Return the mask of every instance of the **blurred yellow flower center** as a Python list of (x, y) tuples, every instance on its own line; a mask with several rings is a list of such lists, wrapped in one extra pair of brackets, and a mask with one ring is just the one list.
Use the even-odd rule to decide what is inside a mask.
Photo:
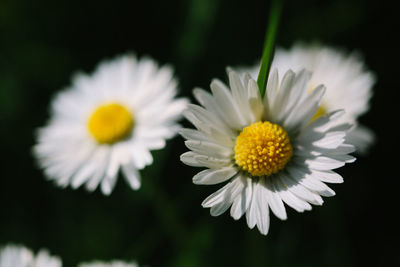
[(263, 122), (260, 121), (244, 128), (236, 140), (236, 144), (234, 149), (235, 153), (234, 157), (237, 165), (242, 169), (254, 176), (266, 176), (274, 174), (283, 169), (290, 159), (293, 152), (289, 137), (286, 131), (280, 126), (267, 121)]
[(321, 105), (312, 118), (311, 121), (312, 122), (318, 118), (327, 114), (327, 112), (324, 106), (322, 105)]
[(92, 113), (88, 121), (88, 127), (89, 131), (99, 144), (112, 144), (121, 140), (127, 137), (131, 133), (134, 123), (133, 117), (126, 107), (116, 103), (109, 103), (100, 106)]
[[(325, 116), (327, 114), (327, 110), (323, 104), (321, 104), (319, 108), (314, 115), (310, 121), (311, 122), (312, 122), (318, 118), (322, 116)], [(312, 85), (311, 84), (308, 90), (309, 95), (313, 90), (314, 86)]]

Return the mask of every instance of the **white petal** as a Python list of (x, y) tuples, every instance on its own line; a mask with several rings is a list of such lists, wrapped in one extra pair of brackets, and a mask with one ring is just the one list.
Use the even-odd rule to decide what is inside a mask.
[(114, 187), (116, 183), (117, 177), (115, 176), (113, 177), (105, 176), (101, 183), (101, 189), (104, 195), (110, 195), (113, 190)]
[(247, 223), (250, 229), (254, 228), (254, 227), (257, 223), (257, 218), (261, 217), (258, 215), (259, 211), (259, 210), (257, 206), (257, 200), (256, 200), (259, 189), (259, 187), (256, 182), (252, 182), (252, 194), (251, 201), (249, 205), (248, 209), (246, 213), (246, 217)]
[(354, 146), (349, 144), (341, 144), (341, 145), (333, 150), (330, 150), (328, 153), (331, 155), (345, 155), (354, 152), (356, 150)]
[(203, 132), (210, 132), (211, 128), (212, 125), (205, 123), (198, 119), (193, 113), (188, 110), (186, 110), (183, 112), (183, 116), (190, 122), (199, 130)]
[[(269, 206), (274, 214), (280, 219), (282, 220), (286, 220), (287, 216), (285, 208), (283, 204), (282, 200), (279, 195), (274, 189), (273, 185), (271, 183), (268, 178), (267, 178), (262, 185), (264, 188), (264, 190)], [(271, 178), (274, 179), (274, 177)]]
[[(288, 70), (284, 75), (280, 86), (275, 98), (273, 102), (269, 101), (270, 113), (270, 118), (274, 118), (274, 119), (279, 117), (283, 106), (284, 106), (286, 102), (289, 98), (295, 76), (294, 72), (290, 70)], [(276, 122), (276, 120), (273, 121)]]
[(78, 172), (74, 174), (74, 175), (71, 179), (71, 187), (75, 189), (79, 187), (85, 182), (86, 182), (88, 178), (92, 175), (97, 167), (98, 167), (96, 163), (98, 163), (91, 160), (89, 160)]
[(229, 186), (223, 197), (221, 202), (212, 206), (210, 210), (210, 214), (213, 216), (218, 216), (225, 212), (230, 206), (237, 196), (240, 194), (244, 187), (243, 183), (242, 183), (238, 177), (234, 179), (228, 184)]
[(232, 160), (228, 158), (217, 158), (204, 155), (195, 155), (195, 160), (203, 166), (212, 169), (219, 169), (232, 165)]
[[(323, 155), (328, 156), (334, 158), (337, 156), (344, 156), (343, 161), (347, 162), (352, 161), (356, 160), (353, 156), (346, 155), (355, 151), (354, 146), (347, 144), (343, 144), (345, 137), (344, 139), (345, 132), (327, 132), (332, 135), (324, 136), (321, 134), (319, 137), (317, 133), (310, 134), (309, 140), (304, 140), (306, 138), (302, 138), (303, 140), (296, 140), (297, 145), (295, 145), (294, 155), (297, 155), (301, 157), (319, 156)], [(313, 141), (313, 139), (317, 139), (317, 141)], [(315, 135), (315, 137), (312, 136)]]
[(290, 168), (289, 172), (291, 173), (292, 177), (305, 187), (309, 189), (311, 191), (316, 192), (321, 195), (327, 197), (336, 195), (335, 194), (335, 192), (317, 178), (315, 174), (311, 171), (303, 168), (297, 167), (299, 168)]
[(189, 140), (207, 141), (211, 141), (215, 143), (223, 145), (223, 146), (232, 147), (234, 143), (233, 140), (233, 133), (228, 135), (221, 132), (223, 131), (219, 130), (216, 130), (210, 127), (209, 127), (207, 133), (202, 132), (197, 130), (189, 129), (182, 129), (180, 130), (180, 134), (185, 138)]
[(334, 183), (343, 183), (343, 177), (337, 173), (333, 171), (320, 171), (314, 170), (312, 171), (314, 175), (314, 176), (318, 178), (319, 180), (323, 182)]
[(126, 165), (122, 165), (122, 169), (124, 176), (126, 180), (134, 191), (140, 188), (141, 184), (141, 178), (140, 174), (133, 164), (124, 164)]
[(236, 139), (236, 133), (226, 134), (221, 133), (221, 131), (211, 128), (209, 133), (207, 134), (207, 138), (208, 137), (215, 142), (221, 145), (229, 147), (233, 147), (235, 143)]
[(353, 130), (349, 131), (346, 137), (346, 142), (352, 144), (356, 147), (357, 151), (357, 153), (364, 154), (368, 153), (368, 148), (373, 144), (376, 138), (375, 135), (372, 130), (360, 125), (357, 125)]
[(283, 174), (282, 172), (281, 177), (281, 179), (284, 184), (288, 189), (289, 191), (298, 197), (312, 204), (317, 205), (322, 205), (323, 201), (321, 197), (307, 189), (288, 174)]
[(256, 79), (258, 77), (254, 77), (254, 78), (248, 73), (246, 71), (243, 76), (243, 83), (244, 85), (248, 84), (249, 80), (252, 79)]
[(176, 120), (180, 118), (181, 118), (183, 110), (187, 109), (188, 101), (187, 99), (179, 99), (169, 103), (163, 108), (162, 112), (157, 112), (158, 116), (154, 118), (155, 117), (151, 118), (155, 121), (152, 122), (152, 124), (156, 124), (156, 123), (160, 124), (166, 121), (168, 122), (172, 120)]
[(318, 109), (320, 105), (321, 100), (326, 90), (324, 86), (321, 85), (314, 89), (311, 94), (307, 96), (305, 100), (299, 105), (295, 108), (293, 108), (290, 114), (285, 118), (284, 123), (285, 129), (289, 132), (295, 133), (309, 123), (312, 118)]
[(240, 219), (241, 216), (246, 212), (249, 207), (251, 201), (252, 195), (252, 182), (251, 178), (242, 175), (240, 178), (244, 186), (244, 188), (240, 194), (236, 197), (232, 205), (230, 212), (231, 216), (236, 220)]
[[(143, 145), (149, 150), (158, 150), (164, 148), (166, 144), (165, 138), (144, 138), (140, 139), (143, 140)], [(130, 158), (128, 157), (123, 157), (122, 156), (121, 161), (125, 161)], [(121, 162), (122, 165), (125, 162)], [(129, 151), (128, 153), (125, 154), (129, 154)]]
[(98, 185), (102, 180), (104, 178), (106, 169), (109, 163), (110, 151), (110, 149), (106, 146), (101, 146), (96, 152), (96, 153), (99, 158), (98, 163), (98, 167), (96, 171), (86, 184), (86, 188), (88, 191), (92, 191), (96, 189)]
[(185, 140), (185, 145), (194, 152), (201, 154), (206, 155), (213, 157), (216, 157), (227, 158), (231, 157), (233, 152), (232, 148), (228, 148), (214, 143), (203, 141), (187, 140), (186, 142)]
[(201, 167), (204, 165), (200, 163), (195, 159), (196, 154), (197, 155), (200, 155), (191, 151), (183, 153), (180, 157), (180, 160), (184, 163), (189, 166), (196, 167)]
[(337, 111), (330, 112), (328, 115), (319, 117), (319, 118), (312, 122), (309, 128), (315, 131), (321, 132), (325, 132), (337, 125), (339, 119), (345, 114), (344, 110), (335, 110)]
[(238, 171), (236, 168), (232, 167), (226, 167), (224, 168), (215, 170), (211, 169), (204, 170), (200, 172), (193, 177), (193, 183), (198, 184), (202, 184), (206, 185), (217, 184), (225, 181), (233, 177)]
[(325, 155), (330, 158), (337, 161), (348, 163), (352, 163), (356, 161), (356, 158), (354, 156), (350, 155), (337, 155), (333, 153), (326, 153)]
[(263, 101), (264, 106), (265, 110), (269, 111), (271, 109), (273, 102), (274, 104), (275, 99), (278, 89), (279, 83), (279, 79), (278, 70), (275, 68), (270, 72), (269, 77), (267, 83), (265, 95)]
[(179, 133), (186, 139), (189, 140), (208, 141), (208, 138), (201, 132), (197, 130), (185, 128), (182, 128)]
[(217, 117), (209, 111), (199, 106), (191, 104), (188, 105), (188, 110), (192, 112), (194, 116), (195, 116), (202, 122), (206, 124), (209, 124), (212, 128), (220, 130), (224, 133), (227, 134), (231, 134), (232, 132), (224, 122), (223, 122)]
[(252, 114), (250, 123), (253, 123), (258, 121), (261, 120), (263, 110), (263, 106), (261, 97), (259, 89), (257, 84), (255, 80), (251, 79), (250, 78), (248, 85), (248, 98), (249, 96), (248, 102), (250, 105)]
[(280, 176), (279, 176), (274, 179), (274, 184), (273, 184), (276, 190), (279, 194), (281, 198), (286, 204), (294, 209), (299, 212), (303, 212), (305, 210), (311, 210), (312, 208), (310, 204), (294, 195), (295, 194), (291, 193), (281, 180)]
[(204, 90), (199, 88), (195, 88), (193, 91), (193, 93), (197, 101), (203, 106), (210, 112), (221, 119), (224, 117), (219, 117), (219, 114), (222, 113), (216, 102), (216, 101), (212, 95)]
[(246, 124), (246, 122), (237, 105), (233, 98), (232, 94), (230, 92), (223, 83), (217, 80), (213, 80), (210, 86), (217, 103), (220, 108), (222, 113), (223, 114), (219, 114), (224, 117), (224, 121), (226, 121), (228, 125), (230, 125), (232, 129), (239, 129), (243, 128)]
[(310, 175), (305, 179), (301, 181), (301, 185), (302, 184), (309, 189), (321, 195), (326, 197), (330, 197), (335, 195), (335, 192), (330, 188), (322, 182), (312, 175)]
[(287, 110), (292, 109), (296, 103), (301, 103), (307, 95), (309, 90), (310, 82), (312, 74), (311, 72), (305, 69), (301, 69), (296, 75), (293, 88), (291, 91), (291, 96), (290, 94), (291, 101), (289, 106), (288, 104)]
[(261, 233), (261, 234), (266, 235), (268, 234), (270, 222), (269, 209), (268, 192), (270, 191), (263, 185), (260, 183), (258, 183), (257, 186), (260, 189), (256, 191), (256, 204), (255, 202), (258, 211), (256, 214), (257, 227)]
[(345, 165), (345, 161), (340, 160), (331, 157), (321, 156), (317, 156), (319, 157), (309, 158), (304, 161), (304, 163), (310, 168), (316, 170), (330, 170), (335, 169), (341, 167)]
[(224, 200), (224, 197), (228, 189), (231, 185), (231, 182), (222, 187), (217, 191), (208, 196), (202, 203), (201, 205), (205, 208), (209, 208), (220, 203)]
[[(243, 85), (239, 77), (234, 71), (230, 71), (232, 72), (229, 72), (229, 82), (233, 97), (239, 108), (243, 116), (248, 124), (252, 123), (254, 119), (252, 115), (253, 115), (250, 108), (248, 100), (248, 96), (247, 91)], [(247, 86), (247, 84), (243, 84), (246, 86)]]
[(147, 165), (151, 164), (153, 161), (153, 159), (149, 151), (145, 148), (138, 142), (140, 140), (136, 140), (138, 141), (133, 144), (132, 143), (131, 154), (132, 162), (133, 162), (137, 169), (142, 169)]
[(312, 145), (318, 147), (330, 149), (335, 149), (344, 142), (344, 138), (346, 135), (346, 133), (344, 132), (328, 132), (324, 137), (316, 141), (312, 142)]
[(117, 145), (115, 145), (111, 147), (111, 149), (110, 153), (111, 153), (110, 157), (110, 161), (108, 167), (106, 171), (106, 175), (110, 177), (112, 177), (116, 176), (119, 169), (120, 164), (119, 160), (119, 150)]

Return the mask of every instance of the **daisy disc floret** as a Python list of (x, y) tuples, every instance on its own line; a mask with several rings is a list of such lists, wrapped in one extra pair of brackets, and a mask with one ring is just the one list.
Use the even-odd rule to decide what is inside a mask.
[(101, 105), (93, 112), (88, 121), (88, 127), (89, 131), (99, 144), (112, 144), (122, 140), (128, 136), (131, 132), (134, 124), (133, 115), (127, 108), (120, 104), (116, 103), (111, 103), (107, 104)]
[(280, 126), (267, 121), (263, 122), (260, 121), (252, 124), (244, 128), (237, 138), (234, 149), (235, 155), (235, 162), (242, 170), (246, 171), (253, 176), (269, 176), (276, 173), (284, 168), (286, 164), (290, 159), (292, 155), (292, 147), (290, 143), (290, 139), (286, 131)]
[(207, 168), (193, 177), (193, 183), (207, 185), (222, 183), (227, 184), (204, 200), (202, 206), (210, 209), (211, 215), (218, 216), (230, 208), (230, 214), (236, 220), (246, 214), (247, 223), (250, 228), (257, 226), (262, 234), (267, 234), (269, 229), (269, 209), (281, 220), (287, 219), (285, 204), (299, 212), (312, 209), (310, 204), (322, 205), (323, 201), (321, 196), (333, 196), (335, 192), (324, 183), (341, 183), (344, 179), (332, 170), (340, 167), (355, 160), (350, 154), (355, 148), (345, 142), (346, 133), (353, 125), (346, 123), (336, 123), (344, 115), (343, 111), (335, 111), (312, 120), (319, 108), (326, 88), (321, 85), (310, 89), (311, 73), (305, 70), (295, 73), (289, 69), (281, 80), (275, 68), (268, 79), (265, 97), (261, 98), (257, 83), (247, 73), (242, 80), (236, 72), (229, 70), (229, 87), (217, 79), (211, 82), (211, 94), (201, 89), (194, 89), (195, 97), (201, 105), (189, 105), (184, 115), (197, 129), (181, 129), (181, 135), (186, 139), (185, 144), (191, 151), (181, 154), (181, 160), (187, 165)]
[(110, 194), (115, 185), (119, 171), (134, 190), (140, 188), (141, 182), (139, 170), (153, 163), (153, 158), (149, 151), (163, 148), (167, 139), (173, 137), (179, 129), (177, 122), (186, 106), (186, 99), (175, 99), (177, 92), (177, 83), (173, 76), (172, 68), (168, 66), (160, 67), (153, 60), (146, 58), (138, 60), (134, 55), (125, 55), (101, 63), (92, 75), (78, 74), (73, 78), (72, 85), (57, 95), (52, 103), (51, 116), (49, 123), (38, 131), (38, 143), (34, 148), (34, 152), (47, 177), (63, 187), (70, 185), (75, 189), (84, 184), (89, 191), (94, 191), (99, 185), (104, 194)]

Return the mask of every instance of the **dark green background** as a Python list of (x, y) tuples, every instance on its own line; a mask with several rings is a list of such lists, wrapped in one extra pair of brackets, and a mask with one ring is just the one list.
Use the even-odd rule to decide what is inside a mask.
[(142, 264), (155, 266), (392, 266), (398, 253), (399, 223), (395, 218), (399, 175), (393, 172), (398, 165), (398, 151), (396, 145), (398, 117), (396, 92), (398, 88), (398, 28), (396, 10), (389, 1), (286, 1), (278, 37), (278, 44), (288, 48), (296, 40), (315, 41), (359, 51), (365, 56), (366, 63), (378, 78), (370, 112), (360, 120), (375, 131), (379, 139), (368, 155), (338, 171), (345, 176), (345, 183), (332, 186), (338, 196), (325, 199), (325, 204), (301, 215), (289, 208), (287, 222), (272, 217), (270, 232), (267, 237), (247, 228), (245, 220), (235, 221), (227, 213), (217, 218), (211, 217), (208, 210), (199, 206), (203, 199), (221, 186), (198, 186), (192, 184), (191, 177), (199, 170), (180, 164), (179, 155), (186, 150), (180, 137), (171, 140), (165, 150), (153, 153), (156, 163), (143, 171), (143, 186), (138, 192), (132, 191), (121, 178), (109, 198), (99, 192), (89, 193), (84, 190), (60, 189), (44, 179), (31, 154), (35, 129), (45, 124), (52, 95), (69, 84), (72, 73), (77, 70), (91, 72), (99, 61), (132, 50), (140, 56), (148, 55), (160, 62), (174, 64), (180, 83), (181, 95), (191, 97), (191, 90), (196, 86), (207, 88), (213, 77), (224, 79), (226, 65), (252, 64), (260, 57), (269, 5), (267, 1), (196, 0), (154, 1), (0, 0), (0, 120), (1, 164), (0, 175), (0, 246), (11, 242), (25, 245), (36, 251), (43, 246), (62, 258), (65, 267), (74, 266), (77, 262), (95, 259), (135, 259)]

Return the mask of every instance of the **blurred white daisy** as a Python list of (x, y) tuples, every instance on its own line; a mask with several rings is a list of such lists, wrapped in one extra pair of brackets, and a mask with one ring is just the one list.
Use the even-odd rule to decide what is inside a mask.
[[(345, 109), (345, 114), (337, 123), (348, 122), (356, 124), (358, 117), (369, 110), (369, 101), (372, 95), (372, 88), (375, 82), (375, 78), (373, 74), (367, 70), (360, 56), (356, 53), (349, 54), (343, 51), (331, 48), (314, 45), (309, 46), (301, 44), (296, 44), (289, 50), (277, 49), (271, 68), (277, 68), (280, 73), (283, 73), (290, 69), (297, 72), (304, 68), (312, 72), (311, 85), (323, 84), (328, 87), (319, 110), (316, 115), (316, 117), (338, 109)], [(374, 140), (374, 135), (372, 131), (365, 126), (357, 125), (348, 133), (346, 138), (348, 142), (356, 146), (357, 152), (365, 153)], [(252, 77), (256, 80), (259, 70), (259, 65), (251, 68), (243, 68), (242, 72), (249, 72)]]
[(55, 256), (51, 256), (47, 250), (40, 250), (36, 256), (34, 255), (32, 251), (22, 246), (14, 245), (8, 245), (0, 249), (0, 267), (62, 267), (61, 259)]
[(207, 168), (194, 176), (192, 181), (196, 184), (207, 185), (216, 184), (228, 181), (228, 183), (203, 201), (202, 206), (210, 209), (211, 215), (218, 216), (231, 207), (230, 214), (236, 220), (246, 213), (247, 223), (251, 229), (256, 225), (262, 234), (267, 234), (269, 227), (269, 209), (280, 219), (285, 220), (287, 216), (284, 203), (299, 212), (312, 209), (310, 204), (319, 205), (323, 203), (321, 196), (332, 196), (336, 193), (323, 182), (341, 183), (344, 179), (332, 170), (356, 159), (348, 154), (354, 151), (353, 146), (345, 143), (345, 135), (351, 124), (336, 124), (343, 114), (343, 111), (336, 111), (320, 117), (310, 123), (311, 119), (318, 110), (325, 88), (321, 85), (309, 92), (311, 74), (303, 70), (296, 74), (289, 70), (280, 81), (275, 68), (268, 81), (265, 97), (261, 98), (256, 81), (246, 73), (243, 82), (233, 70), (229, 72), (229, 88), (218, 80), (211, 81), (211, 94), (201, 89), (195, 89), (194, 94), (197, 100), (203, 107), (196, 105), (189, 105), (184, 115), (198, 129), (181, 129), (181, 135), (186, 139), (185, 144), (192, 151), (181, 154), (181, 160), (187, 165)]
[(152, 163), (153, 159), (150, 150), (159, 149), (165, 147), (165, 140), (174, 136), (179, 128), (177, 121), (186, 105), (186, 99), (173, 99), (177, 93), (177, 83), (173, 76), (172, 68), (168, 66), (159, 68), (153, 60), (147, 58), (138, 60), (132, 55), (125, 55), (100, 64), (92, 75), (79, 74), (74, 77), (71, 86), (57, 95), (52, 103), (51, 118), (47, 126), (38, 131), (38, 143), (34, 148), (34, 152), (49, 179), (54, 180), (57, 185), (64, 187), (70, 185), (75, 189), (85, 183), (88, 190), (93, 192), (100, 183), (102, 192), (107, 195), (111, 193), (116, 182), (119, 169), (132, 189), (138, 189), (141, 184), (139, 170)]
[(105, 262), (99, 261), (95, 261), (87, 263), (82, 263), (77, 266), (79, 267), (138, 267), (139, 265), (135, 262), (129, 262), (129, 263), (121, 261), (115, 260), (117, 261)]

